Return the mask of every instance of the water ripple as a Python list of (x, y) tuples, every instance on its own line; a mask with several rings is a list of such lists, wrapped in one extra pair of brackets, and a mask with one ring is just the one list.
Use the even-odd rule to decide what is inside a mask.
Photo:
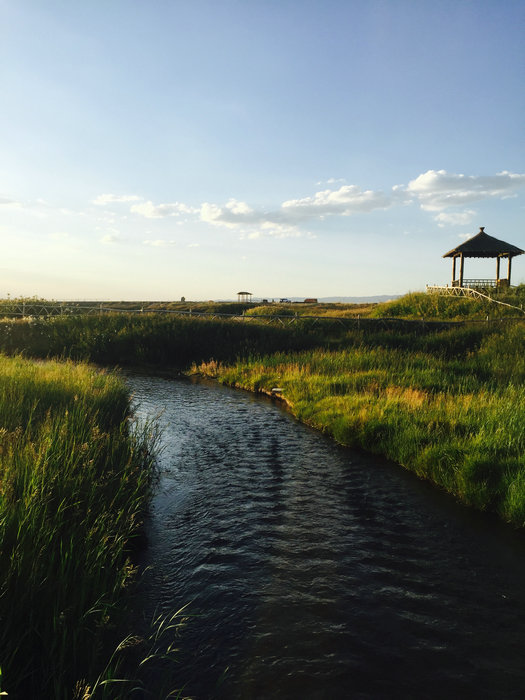
[(175, 382), (158, 378), (129, 377), (140, 415), (159, 414), (163, 429), (162, 476), (147, 525), (148, 542), (142, 562), (152, 567), (144, 590), (144, 609), (174, 610), (191, 600), (192, 618), (181, 642), (184, 652), (177, 678), (195, 698), (278, 699), (517, 698), (525, 697), (525, 669), (521, 658), (525, 645), (525, 547), (522, 537), (459, 506), (394, 465), (336, 446), (293, 420), (270, 402), (205, 383)]

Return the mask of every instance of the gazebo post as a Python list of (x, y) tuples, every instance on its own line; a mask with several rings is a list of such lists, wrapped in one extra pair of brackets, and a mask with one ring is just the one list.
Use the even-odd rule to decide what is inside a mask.
[(460, 269), (459, 286), (463, 288), (463, 283), (464, 263), (464, 257), (462, 252), (460, 255)]
[(452, 261), (453, 259), (452, 270), (452, 286), (454, 286), (454, 284), (456, 277), (456, 256), (453, 256)]
[(500, 256), (498, 255), (496, 259), (497, 260), (496, 267), (496, 285), (500, 284), (499, 283), (500, 277)]
[(508, 264), (507, 283), (510, 288), (511, 278), (511, 262), (512, 258), (509, 254), (508, 260)]

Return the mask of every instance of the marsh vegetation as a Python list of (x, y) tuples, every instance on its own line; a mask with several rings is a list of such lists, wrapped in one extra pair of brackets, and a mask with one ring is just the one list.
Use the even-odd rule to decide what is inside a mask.
[[(205, 374), (230, 385), (264, 393), (277, 386), (296, 417), (341, 442), (387, 456), (471, 506), (491, 512), (518, 527), (525, 527), (525, 324), (503, 310), (495, 323), (486, 323), (487, 309), (473, 300), (410, 295), (393, 303), (344, 309), (294, 305), (246, 307), (244, 320), (155, 314), (63, 315), (0, 319), (0, 455), (0, 612), (3, 623), (0, 633), (0, 690), (8, 690), (11, 697), (71, 697), (76, 683), (78, 697), (104, 697), (120, 663), (107, 650), (115, 647), (119, 614), (134, 572), (129, 557), (149, 496), (154, 470), (154, 430), (133, 428), (127, 389), (118, 375), (86, 365), (86, 361), (108, 366), (134, 366)], [(268, 322), (268, 311), (296, 319), (291, 324)], [(340, 323), (340, 317), (370, 319), (362, 325)], [(384, 318), (395, 315), (409, 320), (385, 325)], [(519, 304), (523, 287), (515, 292)], [(464, 318), (469, 323), (446, 323)]]
[(108, 645), (116, 644), (117, 610), (134, 571), (129, 557), (132, 540), (137, 536), (154, 473), (153, 437), (147, 426), (136, 431), (130, 421), (127, 388), (119, 378), (86, 365), (67, 362), (31, 362), (20, 357), (0, 357), (0, 609), (1, 690), (8, 691), (10, 698), (72, 698), (75, 686), (78, 697), (92, 698), (93, 685), (108, 661)]

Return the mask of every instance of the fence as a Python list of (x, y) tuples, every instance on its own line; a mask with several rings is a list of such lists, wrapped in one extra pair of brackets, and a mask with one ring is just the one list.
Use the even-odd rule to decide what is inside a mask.
[[(523, 320), (523, 315), (518, 319), (514, 317), (495, 319), (461, 321), (445, 321), (424, 319), (404, 319), (392, 317), (372, 318), (358, 316), (320, 316), (301, 314), (262, 314), (252, 315), (244, 313), (225, 313), (214, 311), (197, 311), (190, 309), (184, 310), (149, 306), (148, 302), (132, 307), (110, 306), (103, 303), (95, 304), (88, 302), (0, 302), (0, 318), (38, 318), (66, 316), (118, 314), (128, 314), (132, 315), (153, 314), (167, 315), (214, 320), (228, 320), (247, 323), (272, 323), (288, 326), (301, 323), (311, 328), (319, 324), (330, 324), (356, 330), (377, 330), (384, 329), (408, 331), (428, 329), (440, 330), (469, 323), (479, 323)], [(457, 288), (447, 287), (427, 287), (427, 291), (448, 290), (453, 293), (457, 292)], [(480, 296), (485, 296), (474, 290), (463, 290)], [(510, 307), (522, 312), (518, 307)]]
[(480, 298), (499, 305), (508, 307), (519, 311), (523, 314), (525, 311), (523, 308), (497, 300), (471, 287), (459, 287), (455, 286), (451, 287), (447, 286), (427, 285), (426, 289), (427, 293), (454, 296), (462, 296)]

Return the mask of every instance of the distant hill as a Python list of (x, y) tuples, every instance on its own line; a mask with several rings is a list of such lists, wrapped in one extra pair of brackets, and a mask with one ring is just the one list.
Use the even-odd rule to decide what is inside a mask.
[[(345, 297), (328, 297), (316, 298), (318, 303), (345, 303), (349, 304), (356, 303), (379, 303), (394, 300), (399, 298), (404, 295), (377, 295), (367, 296)], [(299, 297), (286, 297), (286, 301), (293, 302), (304, 302), (306, 297)], [(234, 299), (217, 300), (217, 303), (231, 303), (237, 300)], [(273, 301), (279, 301), (279, 297), (273, 297), (269, 296), (264, 298)], [(262, 298), (255, 297), (251, 300), (255, 303), (260, 303)]]
[[(318, 303), (378, 303), (393, 300), (398, 298), (403, 295), (376, 295), (374, 296), (344, 297), (329, 297), (317, 298)], [(305, 297), (289, 297), (289, 300), (293, 302), (303, 302)]]
[(347, 297), (326, 297), (317, 299), (319, 302), (334, 303), (378, 303), (390, 301), (401, 297), (403, 295), (377, 295), (373, 296)]

